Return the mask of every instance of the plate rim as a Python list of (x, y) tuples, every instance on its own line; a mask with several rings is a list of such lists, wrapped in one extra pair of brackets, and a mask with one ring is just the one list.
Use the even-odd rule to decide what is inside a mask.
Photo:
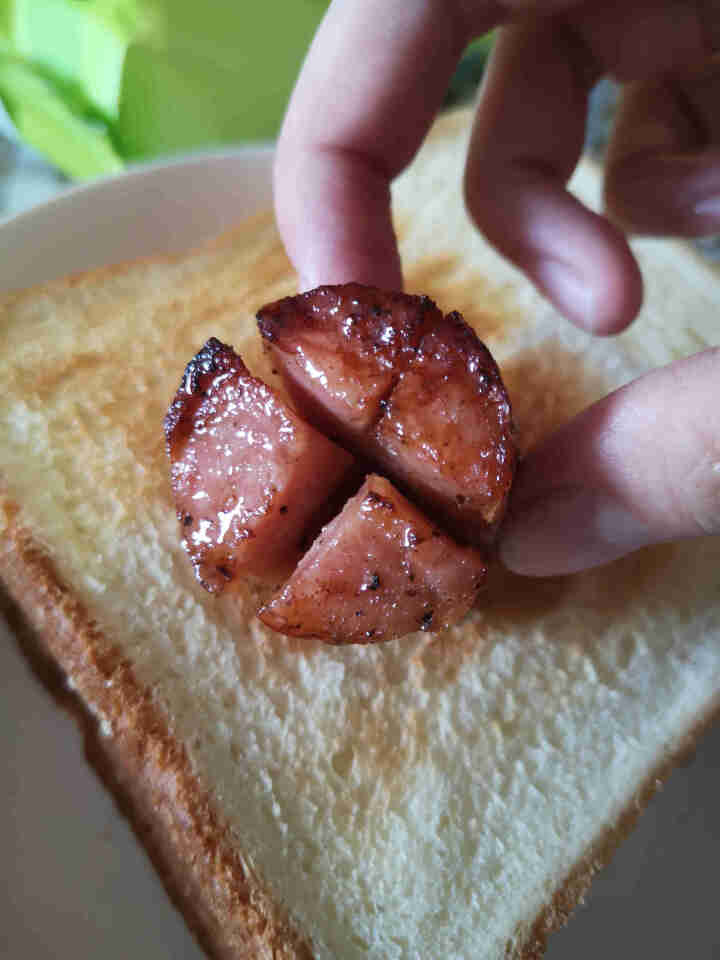
[(139, 179), (181, 167), (202, 166), (208, 163), (224, 162), (242, 158), (248, 154), (266, 155), (271, 159), (276, 145), (271, 141), (254, 141), (231, 147), (192, 151), (170, 156), (154, 158), (143, 162), (130, 164), (125, 169), (80, 182), (70, 182), (66, 187), (61, 187), (55, 195), (25, 209), (0, 217), (0, 235), (8, 227), (42, 213), (45, 213), (62, 204), (74, 202), (78, 197), (104, 191), (118, 183)]

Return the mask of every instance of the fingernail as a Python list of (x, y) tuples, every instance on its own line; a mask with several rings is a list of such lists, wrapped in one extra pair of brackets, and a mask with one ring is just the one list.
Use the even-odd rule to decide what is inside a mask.
[(720, 222), (720, 196), (716, 195), (705, 199), (695, 204), (694, 208), (694, 212), (696, 216), (711, 218)]
[(572, 267), (560, 260), (554, 259), (545, 259), (540, 262), (536, 272), (536, 280), (541, 289), (566, 316), (585, 329), (592, 329), (595, 319), (594, 291), (581, 275)]
[(652, 537), (646, 525), (617, 501), (605, 494), (585, 488), (568, 490), (558, 490), (524, 508), (517, 509), (504, 528), (499, 548), (502, 562), (513, 572), (531, 576), (549, 576), (571, 573), (603, 564), (651, 542)]

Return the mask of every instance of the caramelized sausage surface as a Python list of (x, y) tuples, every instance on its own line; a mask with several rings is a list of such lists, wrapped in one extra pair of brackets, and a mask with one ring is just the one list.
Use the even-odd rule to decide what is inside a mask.
[(389, 478), (464, 542), (485, 546), (493, 541), (504, 515), (516, 466), (516, 458), (510, 403), (497, 366), (485, 346), (457, 312), (444, 317), (430, 299), (384, 293), (370, 287), (350, 284), (319, 289), (266, 306), (258, 315), (259, 328), (302, 415)]
[(390, 395), (375, 430), (378, 463), (414, 500), (428, 509), (454, 536), (466, 543), (491, 543), (502, 520), (515, 472), (516, 456), (509, 400), (493, 357), (456, 312), (442, 319), (432, 332), (425, 334), (413, 359)]
[(442, 315), (430, 298), (385, 292), (355, 283), (336, 286), (326, 286), (267, 305), (257, 313), (258, 326), (299, 412), (327, 435), (360, 451), (382, 411), (382, 405), (410, 360), (424, 333), (435, 325)]
[[(456, 622), (470, 609), (486, 577), (485, 552), (494, 539), (505, 511), (516, 465), (510, 404), (498, 368), (485, 346), (457, 312), (444, 316), (430, 299), (350, 284), (324, 287), (268, 305), (258, 312), (258, 326), (291, 397), (293, 408), (249, 372), (233, 349), (212, 338), (190, 363), (165, 422), (174, 493), (185, 546), (201, 583), (217, 594), (250, 573), (271, 583), (295, 570), (258, 615), (277, 632), (338, 644), (386, 641), (420, 629), (435, 630)], [(348, 500), (303, 555), (310, 538), (356, 476), (359, 462), (371, 472), (359, 492)]]
[(460, 546), (435, 526), (385, 479), (371, 474), (357, 494), (347, 502), (341, 513), (326, 526), (302, 559), (286, 584), (258, 614), (266, 625), (279, 632), (298, 637), (315, 637), (332, 644), (367, 643), (392, 639), (419, 630), (436, 630), (457, 621), (469, 610), (485, 580), (486, 568), (481, 551)]
[(269, 575), (294, 563), (300, 555), (302, 541), (314, 516), (348, 475), (353, 462), (350, 456), (305, 422), (264, 383), (251, 375), (240, 357), (229, 347), (212, 338), (190, 362), (164, 423), (171, 467), (171, 480), (185, 547), (201, 583), (211, 592), (220, 593), (241, 574)]

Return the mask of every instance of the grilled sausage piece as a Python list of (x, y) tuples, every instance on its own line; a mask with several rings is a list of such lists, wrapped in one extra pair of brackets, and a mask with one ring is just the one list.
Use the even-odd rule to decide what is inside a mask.
[(385, 479), (371, 474), (355, 496), (348, 501), (340, 514), (323, 529), (283, 588), (259, 614), (261, 621), (277, 632), (300, 637), (314, 637), (333, 644), (368, 643), (397, 638), (420, 629), (435, 631), (460, 619), (470, 608), (485, 580), (486, 568), (481, 550), (460, 546), (439, 530)]
[(475, 544), (492, 543), (504, 514), (517, 463), (509, 401), (497, 367), (488, 350), (456, 312), (442, 319), (433, 331), (424, 336), (409, 368), (404, 372), (384, 406), (383, 414), (374, 431), (377, 463), (396, 483), (458, 539)]
[(259, 326), (301, 414), (387, 476), (462, 541), (482, 546), (492, 543), (504, 514), (515, 470), (516, 456), (509, 400), (496, 365), (486, 347), (457, 312), (444, 317), (430, 299), (385, 293), (357, 284), (322, 288), (266, 306), (258, 315)]
[(258, 325), (298, 411), (326, 435), (343, 443), (351, 449), (362, 452), (372, 429), (382, 412), (382, 405), (410, 360), (425, 331), (431, 329), (443, 316), (430, 298), (385, 292), (358, 284), (337, 286), (326, 286), (264, 306), (257, 315)]
[(352, 457), (306, 423), (263, 382), (251, 376), (240, 357), (213, 337), (188, 365), (175, 399), (165, 419), (167, 447), (171, 463), (171, 480), (185, 547), (199, 580), (210, 592), (219, 593), (232, 584), (239, 574), (270, 576), (288, 569), (300, 556), (302, 542), (316, 514), (347, 477), (353, 465)]

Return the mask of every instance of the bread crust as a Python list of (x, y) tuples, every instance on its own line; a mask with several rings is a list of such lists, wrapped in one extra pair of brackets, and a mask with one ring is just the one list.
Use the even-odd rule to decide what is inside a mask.
[[(311, 945), (293, 927), (286, 910), (278, 906), (240, 856), (229, 832), (216, 815), (209, 793), (195, 776), (183, 745), (174, 738), (161, 708), (138, 682), (129, 663), (104, 643), (98, 626), (57, 575), (50, 560), (28, 530), (16, 523), (17, 507), (5, 503), (9, 520), (0, 545), (0, 573), (23, 650), (44, 683), (71, 709), (84, 731), (88, 758), (114, 796), (150, 856), (170, 896), (206, 952), (218, 960), (313, 960)], [(700, 736), (720, 717), (720, 693), (637, 792), (627, 810), (592, 845), (529, 928), (506, 945), (507, 960), (540, 960), (546, 950), (548, 937), (567, 923), (574, 909), (583, 902), (595, 874), (606, 865), (672, 771), (690, 755)], [(98, 716), (112, 726), (112, 736), (102, 736)]]
[[(0, 541), (0, 573), (14, 620), (21, 621), (22, 646), (42, 680), (59, 694), (63, 680), (76, 694), (61, 694), (63, 704), (70, 707), (84, 730), (88, 757), (116, 798), (148, 852), (171, 897), (208, 954), (218, 960), (313, 960), (310, 946), (293, 927), (285, 910), (275, 904), (254, 872), (242, 860), (236, 844), (214, 809), (210, 795), (194, 774), (183, 745), (173, 737), (163, 710), (137, 681), (131, 665), (104, 641), (100, 629), (55, 572), (52, 562), (28, 530), (16, 523), (17, 507), (5, 503), (9, 521)], [(112, 734), (104, 737), (99, 720), (111, 727)], [(47, 657), (59, 667), (62, 675), (48, 668)]]
[(708, 708), (698, 715), (691, 729), (670, 749), (662, 762), (637, 790), (630, 804), (619, 816), (616, 823), (607, 828), (572, 869), (549, 903), (542, 910), (531, 927), (530, 935), (508, 942), (506, 952), (507, 960), (541, 960), (546, 950), (549, 936), (566, 925), (575, 909), (582, 904), (596, 874), (609, 864), (622, 843), (635, 826), (655, 795), (664, 785), (673, 771), (678, 767), (689, 762), (700, 738), (716, 722), (720, 721), (720, 691)]

